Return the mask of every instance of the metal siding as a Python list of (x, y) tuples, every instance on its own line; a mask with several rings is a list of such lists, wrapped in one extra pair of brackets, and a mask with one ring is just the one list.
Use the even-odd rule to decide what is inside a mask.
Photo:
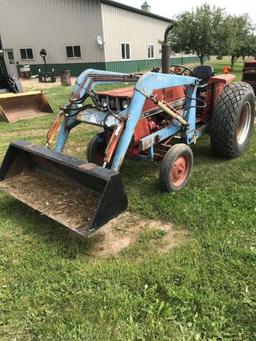
[[(21, 61), (19, 49), (25, 47), (32, 47), (34, 54), (34, 61), (28, 61), (29, 64), (38, 64), (42, 62), (39, 52), (41, 48), (45, 48), (48, 52), (47, 63), (75, 63), (104, 62), (104, 51), (97, 46), (96, 37), (103, 34), (101, 15), (101, 6), (99, 0), (21, 0), (14, 1), (6, 0), (1, 0), (0, 5), (0, 32), (4, 48), (13, 48), (15, 53), (15, 59), (24, 65), (24, 61)], [(82, 58), (76, 59), (67, 59), (65, 47), (68, 45), (81, 45)]]
[[(110, 71), (121, 72), (126, 72), (130, 73), (137, 72), (142, 72), (147, 70), (151, 70), (154, 67), (161, 67), (161, 59), (145, 59), (143, 60), (136, 60), (122, 61), (110, 62), (106, 62), (106, 70)], [(175, 65), (176, 64), (190, 64), (199, 63), (199, 58), (195, 56), (184, 56), (182, 57), (171, 57), (171, 64)]]
[(161, 58), (159, 41), (163, 39), (164, 33), (168, 23), (160, 20), (138, 14), (108, 5), (102, 4), (102, 17), (105, 47), (105, 54), (106, 62), (118, 61), (122, 61), (121, 50), (121, 42), (130, 42), (131, 46), (131, 60), (142, 60), (147, 59), (147, 43), (154, 43), (154, 58), (157, 59)]
[[(147, 59), (145, 60), (137, 60), (127, 61), (109, 62), (105, 63), (103, 62), (93, 63), (95, 62), (82, 63), (49, 64), (49, 69), (54, 68), (56, 75), (59, 75), (59, 72), (64, 69), (70, 69), (72, 76), (77, 76), (86, 69), (91, 68), (102, 70), (105, 70), (117, 72), (128, 72), (126, 73), (140, 72), (152, 69), (154, 67), (161, 66), (161, 59)], [(199, 63), (199, 57), (192, 57), (186, 56), (184, 57), (171, 57), (171, 64), (182, 64)], [(41, 68), (44, 66), (41, 64), (35, 64), (31, 66), (31, 70), (33, 74), (36, 74), (39, 67)]]

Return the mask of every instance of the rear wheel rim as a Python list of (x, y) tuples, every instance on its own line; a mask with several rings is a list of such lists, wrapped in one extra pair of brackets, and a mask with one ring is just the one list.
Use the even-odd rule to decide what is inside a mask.
[(249, 102), (245, 102), (244, 104), (240, 115), (238, 124), (237, 129), (237, 142), (240, 146), (241, 145), (246, 141), (248, 134), (250, 130), (251, 122), (251, 116), (252, 114), (251, 109), (251, 105)]
[(178, 157), (173, 164), (171, 171), (171, 180), (173, 185), (177, 187), (181, 186), (185, 181), (187, 177), (189, 168), (189, 162), (188, 158), (184, 155), (182, 155)]

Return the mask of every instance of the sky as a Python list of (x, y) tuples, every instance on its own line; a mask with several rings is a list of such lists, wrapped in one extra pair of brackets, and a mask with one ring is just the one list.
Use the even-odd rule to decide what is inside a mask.
[[(212, 0), (208, 1), (204, 0), (185, 0), (181, 1), (165, 0), (147, 0), (148, 4), (151, 5), (151, 12), (155, 14), (161, 15), (166, 17), (171, 18), (177, 14), (191, 9), (206, 3), (210, 4), (212, 6), (214, 5), (218, 7), (225, 8), (227, 13), (232, 14), (238, 14), (248, 13), (254, 22), (256, 23), (256, 0), (242, 0), (244, 1), (236, 0)], [(115, 0), (124, 4), (139, 8), (141, 7), (145, 0)]]

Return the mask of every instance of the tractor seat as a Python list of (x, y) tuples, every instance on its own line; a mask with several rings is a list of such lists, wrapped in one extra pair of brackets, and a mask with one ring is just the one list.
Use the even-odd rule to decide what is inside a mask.
[(212, 65), (199, 65), (201, 66), (197, 66), (193, 69), (192, 76), (197, 78), (200, 79), (199, 85), (198, 87), (198, 91), (203, 91), (207, 89), (208, 82), (211, 77), (214, 76), (214, 70)]

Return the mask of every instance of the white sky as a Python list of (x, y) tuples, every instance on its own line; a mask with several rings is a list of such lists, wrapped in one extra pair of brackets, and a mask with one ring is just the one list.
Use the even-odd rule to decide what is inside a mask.
[[(190, 10), (194, 7), (207, 3), (212, 6), (214, 5), (218, 7), (225, 8), (227, 13), (232, 14), (242, 14), (247, 12), (256, 24), (256, 0), (211, 0), (207, 1), (203, 0), (185, 0), (181, 1), (165, 0), (147, 0), (149, 5), (151, 5), (151, 12), (157, 14), (170, 18), (171, 18), (175, 15), (185, 11)], [(129, 5), (140, 9), (145, 0), (115, 0), (121, 3)]]

